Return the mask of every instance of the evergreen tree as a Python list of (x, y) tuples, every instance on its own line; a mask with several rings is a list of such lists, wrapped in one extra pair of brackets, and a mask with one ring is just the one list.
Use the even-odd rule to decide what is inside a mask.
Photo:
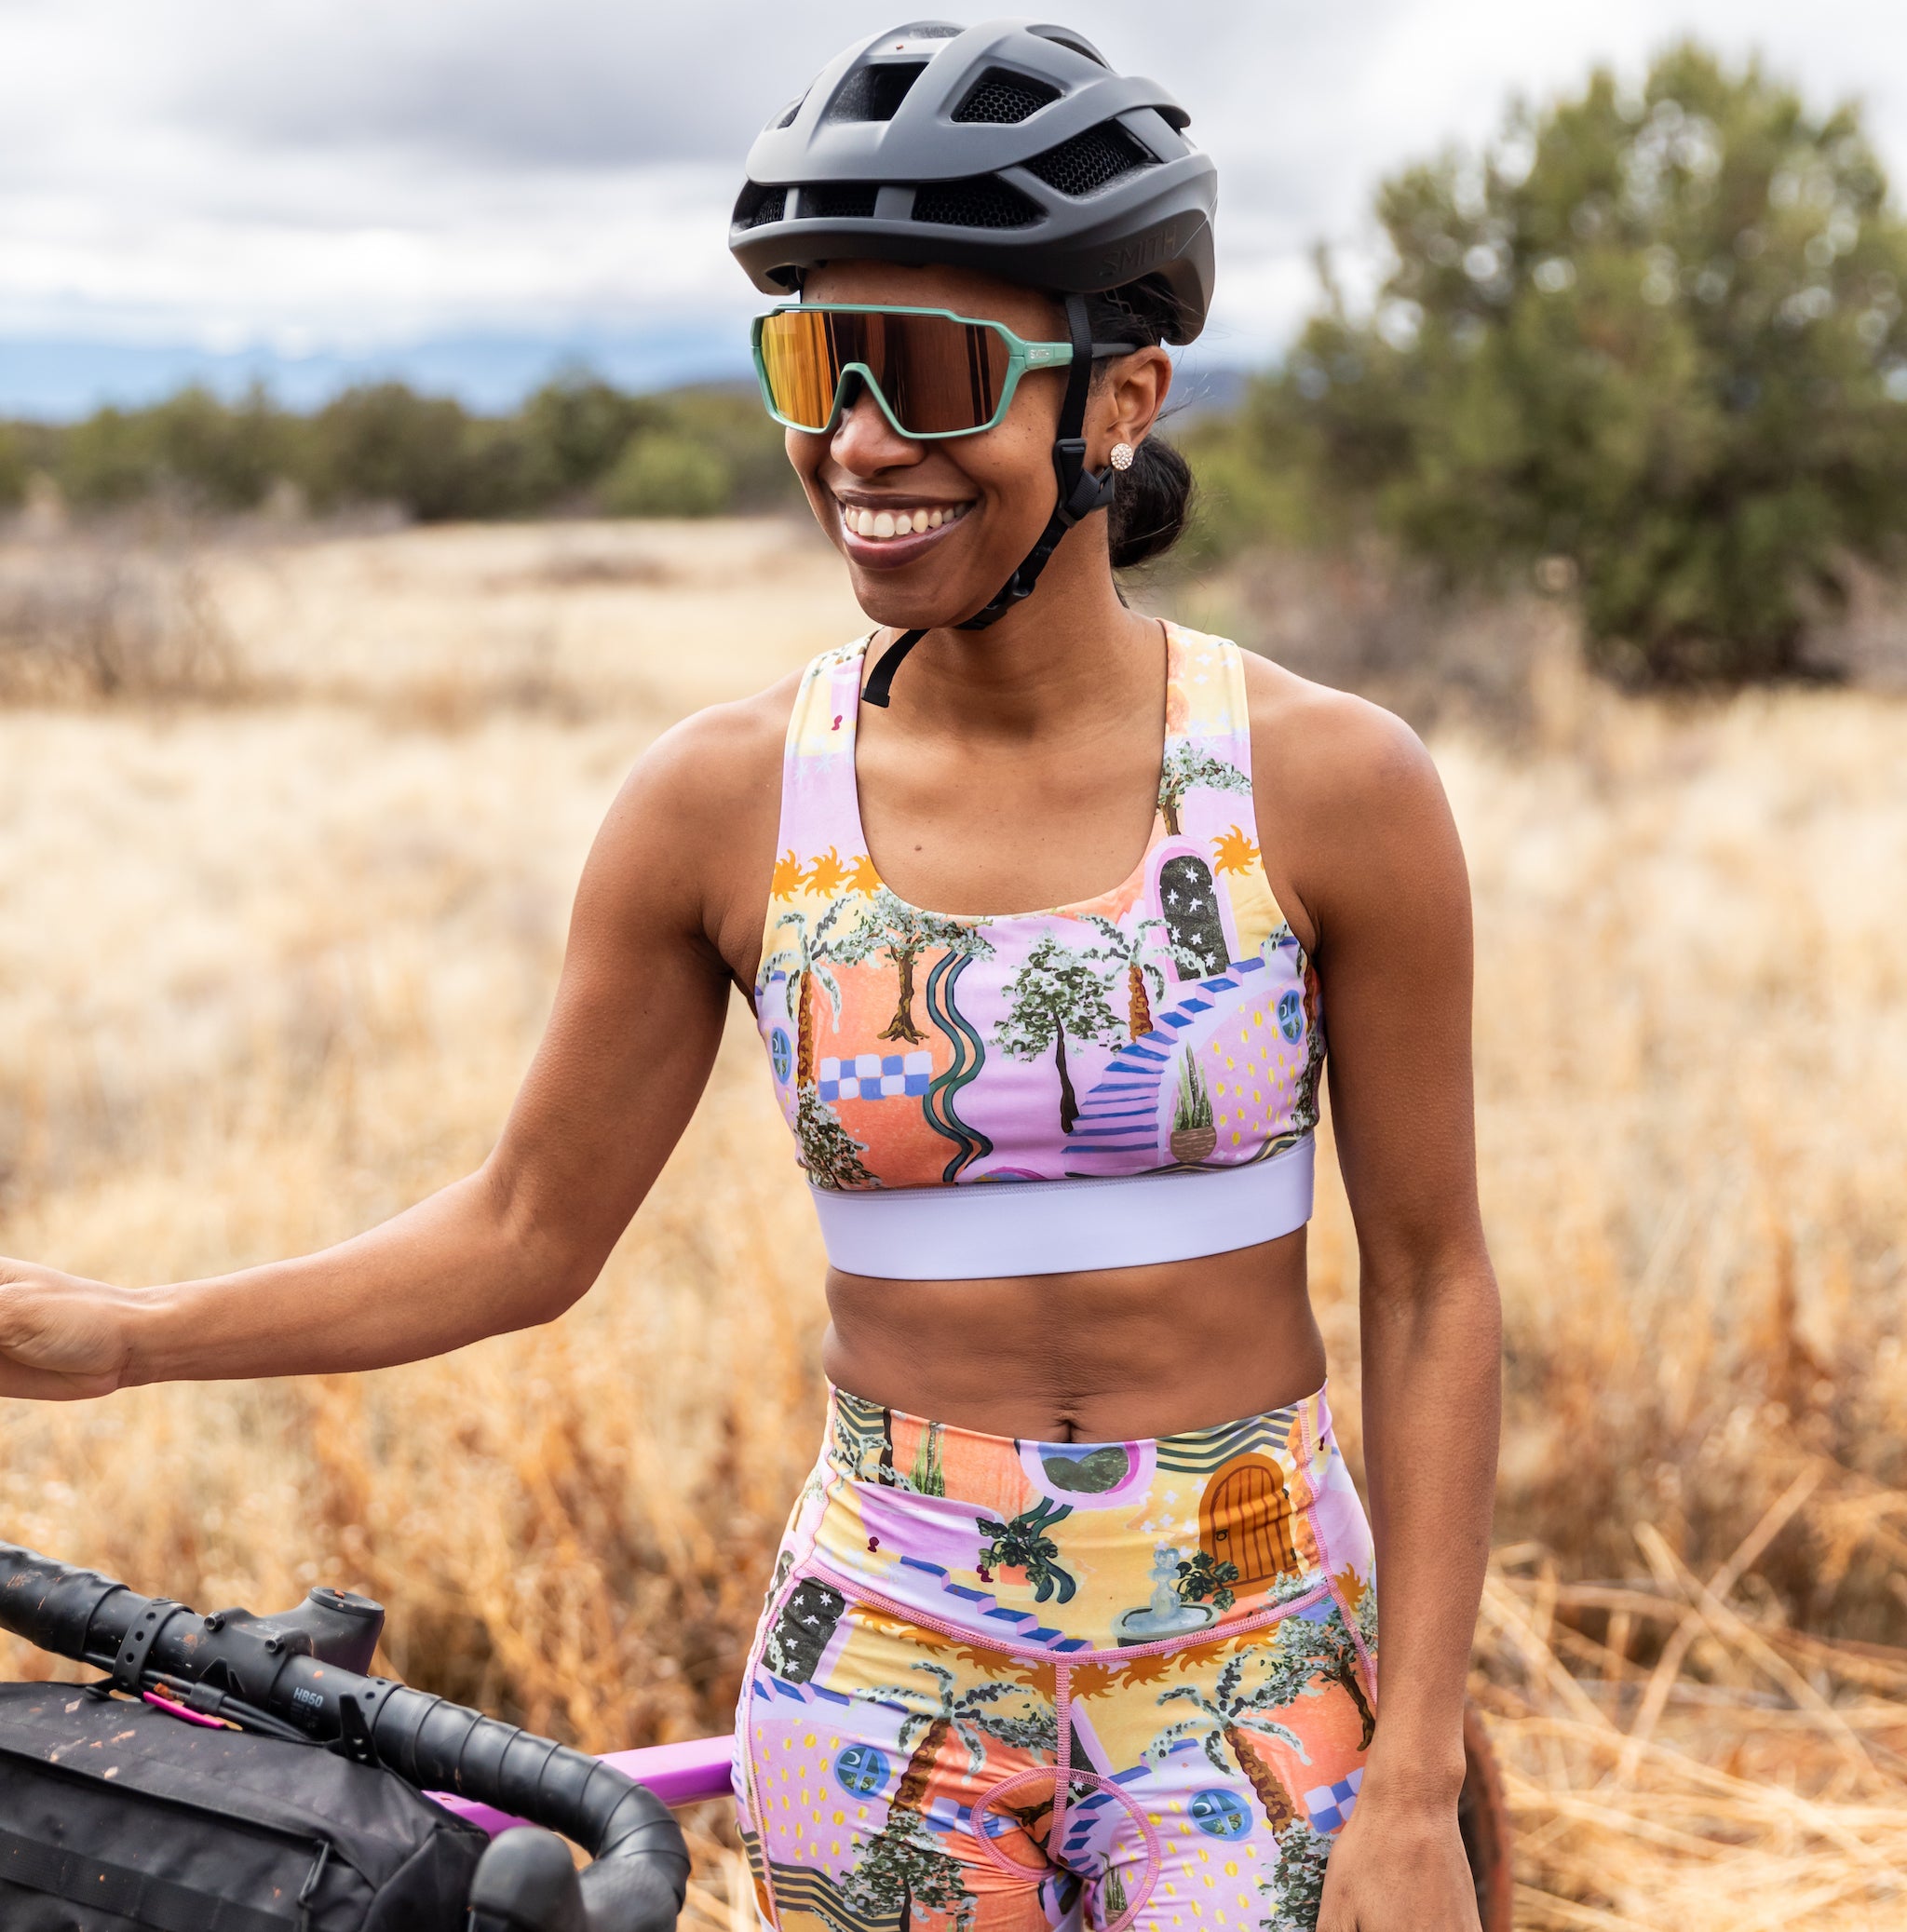
[(1809, 598), (1838, 595), (1842, 556), (1894, 557), (1907, 515), (1907, 236), (1854, 105), (1818, 115), (1754, 62), (1732, 72), (1702, 48), (1685, 44), (1660, 57), (1633, 98), (1599, 68), (1581, 93), (1537, 111), (1516, 108), (1497, 143), (1481, 157), (1451, 152), (1385, 182), (1377, 208), (1395, 261), (1371, 317), (1353, 317), (1326, 275), (1326, 300), (1282, 372), (1258, 387), (1224, 462), (1305, 478), (1314, 531), (1369, 514), (1456, 574), (1490, 573), (1503, 562), (1544, 559), (1551, 581), (1578, 580), (1592, 655), (1634, 678), (1755, 677), (1797, 667)]

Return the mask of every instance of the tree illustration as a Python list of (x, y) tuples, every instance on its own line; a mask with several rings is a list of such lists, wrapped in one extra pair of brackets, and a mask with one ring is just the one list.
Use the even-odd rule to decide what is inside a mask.
[(1258, 1890), (1270, 1905), (1270, 1914), (1259, 1922), (1265, 1932), (1314, 1932), (1321, 1904), (1332, 1839), (1303, 1821), (1295, 1821), (1280, 1840), (1277, 1865), (1272, 1872), (1259, 1882)]
[(788, 934), (790, 939), (762, 962), (758, 978), (763, 985), (777, 969), (788, 973), (786, 996), (788, 1016), (797, 1025), (796, 1082), (798, 1090), (814, 1085), (816, 1078), (811, 990), (818, 985), (826, 994), (837, 1021), (841, 1011), (841, 989), (830, 967), (832, 963), (846, 963), (850, 934), (835, 935), (834, 928), (848, 902), (837, 899), (812, 927), (806, 915), (794, 910), (782, 914), (776, 927), (777, 935)]
[(1146, 954), (1151, 952), (1162, 952), (1183, 968), (1202, 969), (1204, 961), (1168, 938), (1155, 940), (1148, 936), (1155, 931), (1168, 933), (1166, 921), (1156, 916), (1140, 922), (1129, 931), (1101, 915), (1089, 913), (1084, 916), (1102, 935), (1105, 942), (1089, 954), (1126, 967), (1129, 997), (1128, 1035), (1134, 1042), (1152, 1030), (1153, 1019), (1149, 992), (1163, 997), (1166, 983), (1162, 972)]
[[(1350, 1628), (1334, 1601), (1324, 1617), (1315, 1621), (1299, 1616), (1288, 1616), (1278, 1625), (1277, 1645), (1271, 1648), (1267, 1691), (1275, 1694), (1275, 1708), (1287, 1707), (1302, 1696), (1318, 1696), (1324, 1683), (1336, 1683), (1348, 1694), (1358, 1712), (1361, 1729), (1359, 1750), (1368, 1748), (1374, 1734), (1374, 1718), (1362, 1678), (1362, 1663)], [(1367, 1649), (1374, 1648), (1376, 1638), (1375, 1594), (1349, 1571), (1336, 1580), (1352, 1606), (1352, 1614)]]
[(1179, 813), (1187, 791), (1197, 788), (1236, 793), (1250, 793), (1250, 780), (1240, 769), (1202, 750), (1193, 740), (1176, 740), (1164, 756), (1157, 804), (1169, 834), (1178, 835), (1181, 831)]
[(1048, 1601), (1057, 1591), (1060, 1603), (1070, 1602), (1077, 1588), (1075, 1578), (1058, 1562), (1059, 1549), (1046, 1531), (1072, 1514), (1072, 1506), (1057, 1504), (1051, 1497), (1043, 1497), (1036, 1506), (1006, 1521), (981, 1518), (976, 1520), (980, 1533), (992, 1540), (981, 1551), (980, 1561), (981, 1568), (1023, 1567), (1037, 1601)]
[(1248, 1691), (1243, 1686), (1248, 1665), (1264, 1658), (1265, 1651), (1255, 1648), (1232, 1658), (1220, 1673), (1210, 1697), (1195, 1685), (1182, 1685), (1160, 1695), (1159, 1707), (1177, 1700), (1192, 1704), (1196, 1714), (1163, 1730), (1143, 1753), (1156, 1766), (1174, 1745), (1189, 1737), (1197, 1737), (1208, 1760), (1223, 1775), (1228, 1771), (1222, 1745), (1253, 1788), (1275, 1836), (1280, 1840), (1298, 1816), (1296, 1805), (1277, 1772), (1252, 1747), (1249, 1733), (1275, 1737), (1291, 1747), (1305, 1763), (1311, 1760), (1298, 1735), (1265, 1713), (1290, 1704), (1278, 1679)]
[(816, 1185), (838, 1189), (872, 1186), (874, 1178), (859, 1158), (867, 1148), (848, 1132), (833, 1110), (820, 1096), (818, 1087), (811, 1081), (798, 1089), (793, 1128), (802, 1164)]
[[(938, 1664), (918, 1661), (912, 1669), (934, 1678), (938, 1691), (925, 1694), (919, 1686), (871, 1686), (854, 1691), (855, 1699), (907, 1709), (897, 1741), (911, 1753), (881, 1831), (869, 1841), (841, 1890), (856, 1912), (909, 1926), (914, 1906), (952, 1914), (958, 1928), (970, 1925), (976, 1902), (965, 1887), (959, 1862), (940, 1848), (924, 1820), (935, 1764), (950, 1736), (965, 1747), (971, 1774), (982, 1770), (987, 1738), (1025, 1750), (1057, 1753), (1057, 1727), (1053, 1713), (1028, 1687), (989, 1680), (956, 1692), (954, 1674)], [(1019, 1709), (998, 1709), (1007, 1699), (1018, 1700)]]
[(896, 1014), (878, 1038), (919, 1044), (929, 1036), (917, 1026), (913, 1014), (915, 962), (923, 952), (936, 950), (967, 956), (991, 957), (994, 948), (975, 924), (920, 910), (900, 899), (886, 885), (876, 888), (859, 923), (834, 956), (845, 965), (886, 955), (896, 965), (899, 983)]
[(878, 1922), (897, 1923), (901, 1932), (908, 1932), (914, 1906), (950, 1914), (957, 1932), (967, 1932), (972, 1924), (977, 1900), (966, 1888), (960, 1861), (942, 1849), (922, 1818), (911, 1811), (891, 1812), (886, 1826), (862, 1849), (852, 1871), (839, 1887), (843, 1899), (855, 1912)]
[(1004, 988), (1009, 1012), (994, 1029), (994, 1043), (1008, 1055), (1029, 1061), (1053, 1051), (1061, 1087), (1060, 1123), (1062, 1133), (1070, 1133), (1079, 1113), (1067, 1064), (1066, 1041), (1069, 1031), (1075, 1039), (1114, 1047), (1123, 1044), (1125, 1032), (1105, 998), (1105, 983), (1097, 965), (1102, 953), (1065, 947), (1048, 934), (1042, 936)]

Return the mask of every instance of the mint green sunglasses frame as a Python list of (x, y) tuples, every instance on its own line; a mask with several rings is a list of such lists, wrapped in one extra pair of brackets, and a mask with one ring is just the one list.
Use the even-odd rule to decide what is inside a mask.
[[(941, 440), (985, 433), (1004, 420), (1023, 372), (1068, 367), (1075, 358), (1070, 342), (1028, 342), (996, 320), (966, 317), (946, 309), (889, 304), (786, 304), (752, 320), (751, 342), (755, 369), (766, 412), (780, 426), (806, 434), (831, 434), (839, 424), (848, 376), (857, 373), (895, 433), (910, 440)], [(761, 345), (764, 325), (776, 315), (797, 310), (809, 313), (931, 316), (994, 331), (1008, 345), (1008, 360), (996, 408), (986, 422), (969, 428), (935, 432), (915, 432), (899, 424), (872, 371), (863, 362), (849, 362), (843, 367), (827, 423), (818, 427), (795, 422), (776, 408)], [(1093, 344), (1094, 359), (1132, 354), (1136, 344)]]

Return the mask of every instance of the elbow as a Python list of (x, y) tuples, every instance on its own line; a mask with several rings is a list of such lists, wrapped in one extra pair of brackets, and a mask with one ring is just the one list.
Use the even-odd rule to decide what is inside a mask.
[(510, 1330), (533, 1328), (556, 1320), (584, 1296), (598, 1278), (608, 1250), (579, 1235), (575, 1217), (549, 1211), (520, 1172), (513, 1173), (493, 1158), (475, 1178), (482, 1192), (491, 1275), (503, 1290)]

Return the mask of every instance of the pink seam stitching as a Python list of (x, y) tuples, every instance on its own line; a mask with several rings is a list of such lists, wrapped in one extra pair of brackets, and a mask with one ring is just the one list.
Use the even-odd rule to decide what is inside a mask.
[(809, 1574), (801, 1561), (793, 1561), (780, 1589), (773, 1593), (766, 1602), (761, 1624), (747, 1660), (737, 1712), (738, 1720), (736, 1756), (740, 1762), (749, 1790), (750, 1806), (760, 1849), (763, 1888), (767, 1897), (771, 1925), (779, 1929), (779, 1909), (776, 1897), (767, 1833), (750, 1742), (750, 1720), (755, 1695), (754, 1686), (756, 1670), (776, 1616), (797, 1583)]
[(1366, 1690), (1374, 1720), (1378, 1699), (1376, 1664), (1342, 1593), (1337, 1587), (1318, 1514), (1319, 1485), (1314, 1474), (1323, 1456), (1321, 1439), (1314, 1435), (1306, 1407), (1300, 1405), (1299, 1425), (1307, 1463), (1305, 1480), (1307, 1498), (1305, 1512), (1319, 1556), (1320, 1567), (1332, 1600), (1341, 1615), (1363, 1671)]
[(1277, 1622), (1332, 1593), (1328, 1576), (1298, 1595), (1226, 1623), (1139, 1645), (1057, 1652), (1042, 1646), (1023, 1644), (987, 1629), (976, 1629), (907, 1605), (834, 1570), (818, 1554), (805, 1574), (822, 1576), (852, 1601), (976, 1646), (993, 1650), (1020, 1661), (1044, 1659), (1070, 1669), (1085, 1662), (1115, 1663), (1131, 1658), (1165, 1655), (1203, 1642), (1224, 1642)]
[[(1124, 1932), (1148, 1902), (1163, 1871), (1163, 1852), (1156, 1828), (1133, 1798), (1112, 1779), (1089, 1771), (1069, 1773), (1069, 1777), (1109, 1792), (1126, 1810), (1129, 1822), (1137, 1824), (1146, 1846), (1146, 1873), (1123, 1915), (1104, 1927), (1102, 1932)], [(1025, 1781), (1055, 1776), (1051, 1767), (1035, 1766), (1010, 1774), (981, 1793), (971, 1809), (975, 1823), (969, 1828), (984, 1854), (1005, 1874), (1023, 1881), (1033, 1877), (1032, 1868), (1021, 1866), (1001, 1852), (980, 1824), (1006, 1791)], [(1050, 1869), (1071, 1871), (1048, 1850), (1047, 1862)], [(1049, 1828), (1048, 1846), (1052, 1848), (1060, 1830), (1058, 1820)]]
[(1053, 1804), (1048, 1838), (1049, 1844), (1057, 1848), (1062, 1836), (1070, 1796), (1072, 1736), (1070, 1723), (1072, 1671), (1070, 1664), (1060, 1662), (1055, 1666), (1055, 1701), (1057, 1747)]

